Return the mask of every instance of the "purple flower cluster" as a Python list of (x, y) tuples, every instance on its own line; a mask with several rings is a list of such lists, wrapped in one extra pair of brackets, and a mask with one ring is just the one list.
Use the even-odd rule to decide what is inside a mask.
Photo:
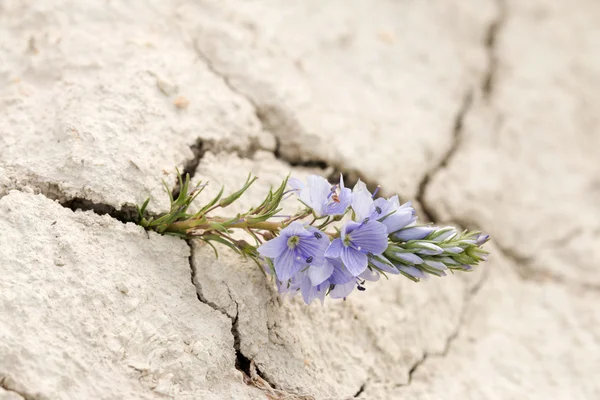
[[(280, 292), (294, 294), (301, 291), (304, 300), (307, 304), (318, 298), (323, 301), (326, 294), (333, 298), (345, 298), (355, 289), (364, 290), (364, 280), (377, 281), (380, 272), (397, 274), (401, 271), (383, 255), (389, 245), (389, 236), (416, 221), (415, 211), (408, 202), (401, 206), (397, 195), (388, 199), (380, 198), (375, 199), (364, 183), (359, 181), (351, 191), (345, 187), (342, 178), (339, 185), (332, 185), (320, 176), (309, 176), (306, 184), (292, 178), (289, 183), (301, 202), (313, 211), (314, 221), (324, 221), (316, 226), (294, 221), (279, 232), (279, 236), (263, 244), (257, 249), (260, 255), (273, 267)], [(339, 231), (326, 231), (331, 222), (342, 220), (342, 225)], [(343, 218), (351, 211), (352, 218)]]
[[(179, 195), (170, 197), (170, 211), (160, 216), (149, 215), (146, 211), (149, 198), (138, 209), (139, 225), (162, 234), (205, 241), (217, 252), (212, 243), (225, 245), (261, 265), (274, 277), (280, 292), (292, 296), (300, 292), (307, 304), (318, 298), (323, 302), (325, 296), (345, 299), (354, 289), (364, 291), (366, 281), (377, 281), (381, 274), (396, 274), (417, 282), (430, 276), (446, 276), (448, 271), (471, 271), (479, 262), (487, 260), (488, 252), (481, 247), (489, 240), (489, 235), (476, 231), (465, 230), (461, 232), (452, 227), (417, 226), (415, 212), (410, 203), (400, 204), (398, 197), (376, 198), (378, 188), (371, 194), (363, 182), (359, 181), (352, 190), (344, 186), (343, 176), (335, 186), (320, 176), (309, 176), (306, 182), (287, 178), (276, 188), (271, 188), (261, 204), (233, 217), (213, 216), (213, 212), (226, 207), (238, 200), (257, 178), (250, 174), (240, 189), (222, 198), (224, 188), (211, 200), (193, 214), (188, 213), (189, 206), (207, 185), (199, 182), (190, 192), (190, 177), (187, 173), (184, 178), (178, 171)], [(282, 201), (295, 194), (304, 207), (294, 215), (284, 216), (280, 215)], [(255, 245), (233, 237), (235, 230), (245, 232), (254, 239)], [(310, 217), (312, 222), (301, 222)]]

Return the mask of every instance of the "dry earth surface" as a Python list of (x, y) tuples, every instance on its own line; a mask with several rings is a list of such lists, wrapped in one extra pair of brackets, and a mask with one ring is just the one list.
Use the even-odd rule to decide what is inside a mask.
[[(595, 306), (600, 300), (600, 90), (600, 4), (593, 1), (495, 0), (437, 1), (307, 0), (299, 2), (222, 0), (134, 1), (0, 0), (0, 399), (549, 399), (600, 399), (600, 317)], [(485, 230), (492, 234), (492, 258), (475, 272), (415, 284), (399, 277), (378, 282), (347, 300), (305, 306), (297, 299), (283, 301), (257, 268), (224, 250), (219, 258), (205, 245), (150, 233), (131, 222), (133, 206), (151, 197), (150, 210), (159, 214), (169, 206), (160, 179), (175, 187), (176, 166), (192, 174), (194, 180), (211, 181), (206, 197), (222, 184), (235, 189), (251, 171), (261, 178), (237, 207), (244, 208), (262, 200), (263, 193), (290, 172), (295, 175), (344, 173), (348, 181), (362, 180), (413, 201), (423, 220)]]

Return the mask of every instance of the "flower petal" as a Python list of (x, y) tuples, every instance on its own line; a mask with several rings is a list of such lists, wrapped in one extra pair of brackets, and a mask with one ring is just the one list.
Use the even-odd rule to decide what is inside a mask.
[(302, 294), (304, 300), (306, 304), (310, 304), (315, 298), (319, 298), (322, 304), (323, 303), (326, 292), (329, 287), (329, 284), (317, 285), (312, 285), (310, 279), (304, 278), (300, 285), (300, 290)]
[(275, 258), (281, 255), (284, 251), (288, 249), (287, 242), (288, 238), (284, 236), (279, 236), (268, 241), (261, 245), (257, 250), (263, 257)]
[(351, 205), (356, 215), (357, 221), (361, 221), (370, 216), (371, 214), (373, 202), (372, 196), (363, 182), (359, 180), (353, 189), (352, 194)]
[(322, 216), (324, 209), (331, 191), (331, 184), (323, 177), (315, 175), (311, 175), (307, 177), (307, 186), (301, 191), (300, 198), (304, 203), (313, 209), (318, 216)]
[(376, 255), (380, 254), (387, 249), (388, 241), (387, 228), (382, 223), (375, 221), (370, 221), (355, 229), (351, 234), (351, 241), (354, 246), (359, 247), (362, 252)]
[(389, 233), (395, 232), (416, 221), (416, 214), (413, 208), (397, 208), (395, 212), (387, 217), (381, 221), (387, 228)]
[(280, 232), (280, 236), (284, 236), (288, 237), (293, 236), (309, 236), (309, 232), (307, 231), (305, 226), (302, 222), (296, 221), (294, 221), (285, 228)]
[(327, 236), (323, 235), (320, 239), (312, 235), (300, 239), (296, 248), (297, 253), (299, 253), (304, 260), (310, 259), (312, 261), (306, 261), (307, 264), (316, 265), (321, 265), (324, 263), (325, 253), (329, 245), (329, 240)]
[(329, 296), (334, 299), (345, 298), (352, 292), (356, 285), (356, 282), (353, 280), (343, 284), (336, 284), (334, 288), (330, 291)]
[(372, 282), (378, 281), (380, 277), (379, 273), (368, 268), (366, 270), (362, 272), (359, 276), (359, 278), (369, 281), (374, 281)]
[(312, 265), (307, 269), (307, 274), (311, 281), (312, 285), (318, 285), (322, 283), (326, 280), (332, 275), (334, 268), (333, 264), (329, 262), (325, 261), (322, 265), (318, 266)]
[(350, 189), (342, 188), (338, 196), (338, 200), (337, 202), (330, 198), (328, 203), (325, 209), (325, 214), (330, 215), (341, 215), (345, 213), (351, 202), (352, 196)]
[(325, 253), (325, 256), (329, 258), (339, 258), (343, 249), (342, 240), (338, 238), (333, 240), (327, 249)]
[(344, 247), (341, 253), (341, 259), (344, 264), (348, 270), (353, 276), (357, 276), (363, 272), (367, 267), (368, 259), (366, 254), (353, 248), (349, 247)]
[(299, 272), (305, 265), (305, 263), (297, 262), (295, 252), (291, 249), (287, 249), (278, 257), (274, 261), (274, 265), (278, 280), (285, 281), (291, 278)]
[(329, 259), (329, 258), (325, 261), (331, 263), (334, 267), (333, 272), (329, 279), (329, 282), (336, 285), (340, 284), (344, 284), (350, 281), (355, 281), (355, 277), (352, 276), (345, 267), (340, 259)]
[(318, 284), (318, 289), (317, 296), (319, 299), (321, 303), (322, 306), (324, 302), (324, 299), (330, 286), (328, 282), (326, 280), (325, 282), (319, 285)]
[(293, 190), (298, 192), (305, 188), (305, 184), (301, 181), (299, 179), (291, 177), (288, 181), (288, 186)]

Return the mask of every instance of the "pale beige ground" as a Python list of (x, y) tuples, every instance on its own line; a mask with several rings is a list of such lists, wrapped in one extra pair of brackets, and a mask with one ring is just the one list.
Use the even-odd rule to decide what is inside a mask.
[[(0, 399), (349, 399), (600, 399), (600, 312), (600, 156), (600, 5), (593, 1), (495, 0), (437, 1), (384, 0), (220, 1), (0, 1)], [(151, 212), (163, 212), (168, 204), (160, 179), (174, 187), (175, 166), (195, 172), (194, 180), (211, 180), (207, 196), (224, 184), (234, 190), (251, 171), (262, 178), (232, 213), (252, 205), (287, 174), (343, 172), (413, 201), (425, 220), (487, 230), (492, 236), (490, 261), (474, 272), (416, 284), (397, 276), (377, 283), (345, 302), (330, 301), (324, 307), (281, 299), (257, 268), (225, 250), (217, 260), (210, 247), (145, 232), (127, 220), (132, 206), (151, 196)], [(253, 368), (236, 369), (236, 362), (251, 360)]]

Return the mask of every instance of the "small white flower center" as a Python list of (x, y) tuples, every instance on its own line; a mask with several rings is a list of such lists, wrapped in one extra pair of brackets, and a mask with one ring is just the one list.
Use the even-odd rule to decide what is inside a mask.
[(300, 241), (298, 236), (291, 236), (288, 238), (287, 245), (289, 249), (293, 249), (299, 244), (299, 240)]

